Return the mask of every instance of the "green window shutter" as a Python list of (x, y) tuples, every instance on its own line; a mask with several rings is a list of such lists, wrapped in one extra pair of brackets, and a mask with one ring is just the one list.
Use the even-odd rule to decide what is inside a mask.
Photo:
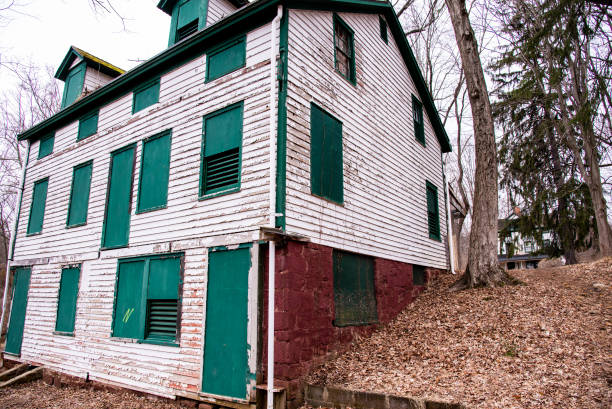
[(167, 203), (169, 174), (171, 139), (171, 131), (166, 131), (148, 139), (143, 142), (142, 156), (139, 183), (138, 208), (138, 212), (142, 212), (166, 207)]
[(437, 187), (429, 182), (426, 182), (427, 202), (428, 228), (429, 233), (429, 237), (436, 240), (440, 240), (440, 228), (439, 215), (438, 194)]
[(414, 127), (415, 137), (424, 147), (425, 145), (424, 124), (422, 107), (422, 103), (413, 95), (412, 100), (413, 121)]
[(119, 262), (118, 272), (113, 328), (113, 337), (143, 339), (144, 327), (146, 300), (145, 260)]
[(373, 323), (378, 321), (374, 277), (374, 261), (371, 257), (335, 250), (333, 254), (334, 305), (335, 313), (334, 326), (362, 325)]
[(338, 15), (334, 14), (333, 20), (334, 28), (334, 58), (336, 70), (344, 77), (352, 83), (356, 84), (355, 52), (354, 47), (354, 32)]
[(42, 138), (41, 137), (39, 144), (38, 160), (39, 159), (41, 159), (49, 155), (53, 152), (54, 144), (54, 134), (52, 133)]
[(158, 102), (159, 98), (160, 84), (160, 79), (155, 80), (135, 90), (133, 94), (133, 104), (132, 113), (135, 113), (141, 110)]
[(76, 307), (78, 293), (80, 273), (80, 267), (74, 268), (66, 268), (62, 269), (59, 289), (57, 313), (55, 331), (65, 333), (73, 333), (75, 325)]
[(10, 317), (6, 339), (5, 352), (11, 353), (16, 355), (20, 354), (23, 337), (23, 333), (27, 306), (29, 287), (30, 283), (31, 269), (22, 267), (15, 270), (14, 275), (12, 301), (10, 312)]
[(149, 263), (147, 313), (146, 339), (159, 341), (172, 342), (176, 340), (179, 326), (178, 318), (179, 296), (180, 265), (181, 261), (179, 257), (170, 257), (166, 258), (151, 259)]
[(342, 123), (335, 118), (324, 111), (315, 104), (311, 104), (311, 189), (312, 193), (338, 203), (343, 203), (343, 162), (342, 139)]
[(111, 164), (109, 182), (102, 239), (102, 248), (108, 248), (127, 246), (129, 238), (130, 216), (132, 196), (133, 172), (135, 146), (132, 145), (128, 147), (111, 154)]
[(78, 132), (77, 141), (84, 139), (96, 133), (98, 126), (98, 112), (95, 112), (84, 117), (79, 120), (79, 127)]
[(73, 170), (73, 174), (70, 199), (69, 203), (67, 225), (69, 227), (77, 226), (85, 224), (87, 220), (88, 208), (92, 171), (92, 161), (76, 166)]
[(86, 64), (84, 61), (79, 64), (76, 67), (72, 68), (65, 81), (62, 103), (60, 108), (64, 108), (72, 104), (81, 95), (83, 88), (84, 81), (86, 70)]
[(196, 32), (199, 26), (199, 12), (200, 0), (186, 0), (178, 4), (176, 31), (175, 42), (177, 42)]
[(45, 179), (37, 181), (34, 185), (27, 231), (27, 234), (33, 234), (42, 232), (48, 185), (48, 178)]
[(231, 41), (211, 50), (207, 53), (206, 74), (206, 82), (211, 81), (216, 79), (245, 66), (246, 62), (246, 37), (242, 37)]
[(413, 265), (412, 268), (413, 285), (418, 285), (420, 286), (425, 284), (425, 267), (423, 266), (417, 265)]
[(243, 112), (243, 103), (240, 102), (208, 115), (204, 117), (203, 132), (203, 150), (201, 170), (200, 196), (239, 189), (240, 185)]
[(380, 31), (380, 35), (384, 42), (388, 44), (388, 33), (387, 24), (383, 17), (381, 16), (379, 16)]

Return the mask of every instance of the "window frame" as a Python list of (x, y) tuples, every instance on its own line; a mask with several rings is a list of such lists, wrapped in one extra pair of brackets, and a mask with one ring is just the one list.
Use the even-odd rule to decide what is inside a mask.
[[(412, 108), (413, 128), (415, 139), (424, 147), (426, 147), (426, 141), (424, 129), (424, 125), (423, 104), (413, 93), (412, 98)], [(415, 116), (418, 113), (420, 116), (420, 123)]]
[[(78, 142), (85, 139), (98, 133), (99, 111), (100, 110), (96, 110), (87, 114), (79, 119), (79, 124), (78, 128), (77, 141)], [(84, 135), (83, 124), (90, 119), (95, 118), (95, 130), (91, 133)]]
[[(224, 42), (207, 50), (206, 53), (205, 83), (212, 82), (216, 80), (232, 73), (245, 67), (246, 65), (246, 48), (247, 42), (246, 35), (240, 35)], [(215, 56), (232, 47), (241, 43), (244, 45), (243, 48), (242, 60), (240, 64), (234, 68), (218, 76), (210, 78), (210, 59)]]
[[(439, 201), (439, 197), (438, 188), (434, 184), (429, 181), (426, 181), (426, 207), (427, 217), (428, 235), (431, 240), (441, 241), (441, 225), (440, 220)], [(430, 225), (429, 199), (429, 191), (431, 191), (436, 195), (434, 195), (436, 203), (436, 211), (435, 215), (437, 223), (437, 234), (431, 230)]]
[[(142, 140), (141, 144), (140, 163), (138, 183), (137, 201), (135, 214), (139, 214), (146, 213), (167, 208), (170, 172), (172, 140), (172, 129), (168, 129), (163, 131)], [(147, 208), (141, 208), (141, 202), (142, 186), (144, 165), (145, 147), (147, 143), (167, 136), (169, 137), (168, 145), (168, 180), (166, 184), (166, 196), (164, 205), (159, 205)]]
[[(72, 265), (68, 265), (62, 266), (60, 274), (60, 280), (58, 286), (58, 293), (56, 307), (56, 316), (54, 329), (53, 334), (57, 335), (68, 336), (74, 336), (75, 327), (76, 321), (76, 315), (78, 299), (78, 296), (80, 289), (82, 267), (81, 264), (76, 264)], [(62, 293), (62, 280), (64, 271), (69, 269), (78, 269), (79, 272), (79, 276), (76, 287), (76, 295), (75, 299), (74, 308), (72, 322), (73, 327), (72, 331), (61, 331), (57, 329), (59, 313), (60, 302)]]
[[(338, 14), (334, 13), (333, 16), (333, 42), (334, 64), (334, 70), (353, 85), (356, 86), (356, 72), (355, 49), (354, 32), (350, 27)], [(344, 51), (340, 50), (336, 43), (336, 27), (338, 26), (347, 31), (347, 37), (349, 41), (348, 47), (352, 53), (349, 57)], [(349, 72), (347, 76), (339, 70), (337, 52), (342, 53), (347, 58), (349, 67)]]
[[(44, 158), (52, 154), (54, 149), (54, 146), (55, 132), (51, 132), (46, 135), (40, 138), (39, 141), (38, 150), (38, 154), (37, 159), (39, 160)], [(41, 155), (41, 148), (43, 145), (43, 143), (48, 141), (51, 140), (50, 144), (51, 146), (50, 151)]]
[[(73, 167), (73, 171), (71, 185), (68, 208), (66, 223), (66, 228), (73, 228), (83, 226), (87, 224), (88, 213), (89, 201), (91, 193), (91, 184), (93, 176), (93, 160), (89, 160)], [(92, 167), (91, 168), (87, 198), (87, 211), (85, 219), (83, 223), (70, 224), (70, 216), (73, 202), (75, 185), (74, 184), (75, 179), (74, 176), (77, 170), (78, 169), (89, 166)]]
[[(133, 89), (132, 96), (132, 115), (142, 111), (158, 103), (159, 103), (159, 99), (161, 87), (160, 84), (161, 82), (159, 77), (156, 78), (151, 80), (144, 83), (144, 84), (140, 85)], [(137, 95), (150, 88), (155, 87), (153, 86), (157, 86), (157, 96), (156, 101), (147, 106), (136, 109), (136, 101)]]
[[(46, 208), (46, 203), (48, 195), (49, 183), (50, 177), (45, 177), (34, 182), (32, 190), (32, 196), (28, 218), (28, 223), (26, 231), (26, 236), (33, 236), (37, 235), (42, 234), (44, 227), (44, 219)], [(45, 195), (45, 199), (42, 205), (42, 217), (40, 230), (36, 231), (31, 231), (32, 215), (32, 211), (34, 207), (34, 197), (36, 186), (43, 182), (47, 182)]]

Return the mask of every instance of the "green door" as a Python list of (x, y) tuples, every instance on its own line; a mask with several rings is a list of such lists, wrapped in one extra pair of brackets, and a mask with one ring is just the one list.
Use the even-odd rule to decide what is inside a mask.
[(113, 248), (127, 246), (129, 237), (130, 218), (132, 195), (133, 173), (135, 146), (131, 145), (119, 151), (112, 153), (108, 192), (103, 230), (102, 245), (103, 248)]
[(247, 351), (247, 325), (248, 275), (251, 263), (250, 248), (241, 248), (236, 250), (209, 252), (208, 280), (203, 377), (203, 392), (216, 395), (242, 399), (247, 399), (247, 380), (248, 374)]
[(14, 273), (13, 296), (7, 337), (5, 349), (5, 352), (17, 355), (20, 354), (23, 337), (24, 326), (31, 269), (29, 268), (17, 268)]

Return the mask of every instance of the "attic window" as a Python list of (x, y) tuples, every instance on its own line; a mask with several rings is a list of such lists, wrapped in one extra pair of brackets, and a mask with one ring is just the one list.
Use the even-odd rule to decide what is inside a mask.
[(173, 44), (180, 41), (194, 33), (200, 28), (200, 18), (201, 0), (183, 0), (177, 2), (173, 9), (169, 45)]
[(335, 67), (338, 72), (348, 80), (354, 84), (356, 83), (355, 66), (354, 39), (354, 33), (347, 24), (336, 15), (334, 15), (334, 41)]
[(196, 32), (198, 28), (198, 21), (197, 19), (193, 21), (182, 27), (177, 30), (176, 39), (176, 43)]
[(379, 15), (380, 32), (381, 38), (382, 38), (384, 42), (388, 44), (388, 35), (387, 24), (385, 20), (381, 17)]

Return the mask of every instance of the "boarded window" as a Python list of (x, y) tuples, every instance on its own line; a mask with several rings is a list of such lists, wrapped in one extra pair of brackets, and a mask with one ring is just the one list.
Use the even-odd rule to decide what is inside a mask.
[(440, 230), (439, 213), (438, 196), (438, 192), (437, 187), (428, 181), (426, 183), (427, 207), (428, 226), (429, 236), (431, 239), (440, 240)]
[(148, 139), (143, 142), (138, 201), (138, 212), (142, 212), (156, 209), (165, 208), (167, 204), (170, 159), (171, 133), (169, 130)]
[(198, 30), (199, 14), (199, 8), (200, 0), (185, 0), (178, 3), (175, 13), (177, 13), (176, 18), (176, 28), (175, 43), (185, 38), (194, 33)]
[(79, 120), (79, 127), (78, 132), (77, 141), (79, 141), (93, 135), (97, 132), (98, 124), (98, 112), (94, 112), (84, 117)]
[(90, 195), (90, 191), (92, 171), (92, 161), (76, 166), (73, 170), (73, 174), (70, 198), (68, 211), (67, 226), (72, 227), (86, 224), (87, 219), (89, 195)]
[(143, 86), (136, 89), (133, 94), (133, 106), (132, 113), (135, 113), (158, 102), (159, 98), (160, 85), (160, 81), (161, 80), (157, 79)]
[(423, 266), (417, 265), (413, 265), (412, 271), (413, 285), (418, 285), (420, 286), (425, 284), (425, 267)]
[(54, 133), (52, 133), (45, 136), (40, 139), (39, 146), (38, 159), (41, 159), (49, 155), (53, 152), (54, 144)]
[(27, 234), (34, 234), (39, 233), (42, 231), (46, 202), (48, 183), (48, 178), (46, 178), (36, 182), (34, 184), (27, 231)]
[(245, 66), (246, 62), (246, 37), (241, 37), (241, 38), (233, 40), (209, 51), (207, 54), (206, 73), (206, 81), (212, 81), (238, 69)]
[(343, 163), (342, 140), (342, 123), (332, 116), (324, 111), (315, 104), (311, 104), (311, 192), (314, 194), (338, 203), (343, 203)]
[(132, 196), (133, 172), (134, 159), (136, 147), (131, 145), (111, 154), (110, 174), (102, 236), (102, 248), (114, 248), (128, 245), (131, 206)]
[(77, 100), (77, 99), (82, 93), (86, 69), (86, 65), (84, 61), (79, 64), (76, 67), (72, 68), (65, 81), (62, 103), (61, 108), (67, 107)]
[(334, 45), (335, 67), (338, 72), (348, 80), (354, 83), (356, 82), (355, 65), (354, 38), (354, 33), (346, 23), (338, 16), (334, 14)]
[(412, 100), (413, 121), (414, 127), (415, 137), (419, 142), (425, 146), (424, 124), (423, 119), (422, 103), (413, 95)]
[(66, 268), (62, 269), (59, 289), (57, 313), (55, 331), (66, 334), (71, 334), (74, 332), (76, 312), (76, 307), (78, 292), (80, 273), (80, 267), (76, 267)]
[(113, 328), (113, 337), (132, 338), (151, 343), (176, 345), (179, 336), (180, 314), (181, 255), (161, 255), (123, 260), (119, 260)]
[(379, 16), (380, 34), (381, 37), (385, 43), (388, 43), (388, 33), (387, 24), (383, 17)]
[(374, 277), (374, 260), (370, 257), (342, 251), (334, 250), (333, 254), (334, 294), (335, 317), (334, 325), (339, 326), (362, 325), (374, 323), (378, 321)]
[(238, 191), (240, 184), (243, 111), (243, 103), (240, 102), (208, 115), (204, 117), (203, 132), (203, 150), (201, 170), (200, 196), (224, 192)]

